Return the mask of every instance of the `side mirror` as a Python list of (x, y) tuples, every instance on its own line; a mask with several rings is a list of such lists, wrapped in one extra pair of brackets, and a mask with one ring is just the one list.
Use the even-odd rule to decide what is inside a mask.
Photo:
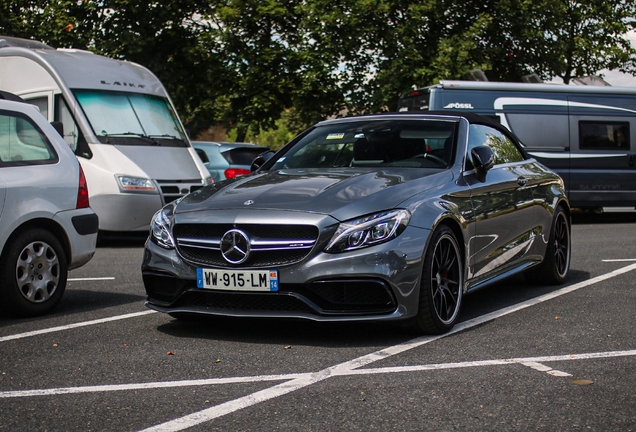
[(480, 181), (485, 181), (486, 173), (495, 165), (495, 156), (493, 150), (489, 146), (483, 145), (473, 148), (471, 151), (471, 156), (473, 165), (477, 171), (478, 177)]
[(274, 156), (275, 152), (270, 150), (269, 150), (257, 156), (252, 163), (250, 169), (253, 172), (257, 170), (266, 162)]
[(64, 127), (62, 122), (58, 121), (54, 121), (50, 123), (53, 127), (60, 135), (62, 137), (64, 137)]

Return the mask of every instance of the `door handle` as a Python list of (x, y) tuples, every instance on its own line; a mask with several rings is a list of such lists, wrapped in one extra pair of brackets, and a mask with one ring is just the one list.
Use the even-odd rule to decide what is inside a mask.
[(517, 182), (518, 185), (522, 187), (527, 185), (527, 179), (525, 177), (521, 176), (522, 177), (518, 177)]

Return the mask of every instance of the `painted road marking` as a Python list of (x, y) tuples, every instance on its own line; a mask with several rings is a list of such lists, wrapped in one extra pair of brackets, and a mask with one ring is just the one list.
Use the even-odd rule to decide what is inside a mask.
[[(302, 380), (311, 379), (312, 373), (297, 373), (295, 374), (267, 375), (193, 380), (156, 382), (115, 385), (88, 386), (0, 392), (0, 398), (10, 398), (105, 392), (139, 390), (167, 388), (174, 388), (232, 384), (241, 384), (257, 382)], [(360, 369), (344, 369), (330, 376), (351, 376), (444, 370), (478, 367), (510, 365), (519, 364), (555, 376), (571, 376), (573, 375), (555, 370), (550, 367), (537, 362), (535, 358), (512, 358), (508, 359), (500, 359), (451, 363)], [(636, 356), (636, 350), (618, 351), (562, 355), (541, 357), (542, 362), (555, 362)]]
[(85, 278), (68, 278), (67, 281), (98, 281), (111, 280), (115, 280), (115, 277), (87, 277)]
[(553, 376), (565, 377), (566, 376), (573, 376), (565, 372), (559, 371), (541, 363), (535, 362), (529, 361), (531, 362), (521, 362), (522, 365), (526, 366), (538, 371), (542, 372), (546, 372)]
[(422, 337), (366, 355), (303, 377), (292, 380), (216, 406), (145, 429), (141, 432), (151, 432), (180, 431), (262, 402), (267, 401), (313, 384), (335, 375), (348, 375), (352, 370), (412, 349), (459, 332), (509, 314), (543, 302), (631, 271), (636, 269), (636, 263), (627, 266), (582, 282), (568, 286), (558, 290), (494, 312), (458, 324), (449, 332), (443, 335)]
[(44, 329), (6, 336), (0, 338), (0, 342), (18, 339), (44, 334), (72, 329), (82, 327), (126, 319), (156, 313), (153, 309), (145, 311), (121, 315), (115, 316), (89, 321), (82, 322)]
[[(145, 429), (144, 431), (177, 431), (189, 428), (194, 426), (259, 403), (281, 396), (331, 377), (357, 374), (382, 373), (379, 369), (358, 369), (372, 363), (424, 345), (434, 341), (515, 312), (547, 301), (631, 271), (636, 269), (636, 263), (582, 282), (568, 286), (558, 290), (458, 324), (449, 332), (443, 335), (433, 336), (425, 336), (397, 345), (389, 347), (317, 372), (290, 376), (292, 379), (249, 395), (211, 407), (207, 409)], [(153, 310), (140, 313), (132, 314), (64, 326), (0, 338), (0, 342), (23, 337), (89, 325), (153, 313)], [(612, 357), (613, 353), (590, 354), (544, 357), (529, 359), (512, 359), (507, 362), (511, 363), (557, 361), (558, 358), (568, 360), (590, 356), (594, 358), (605, 358)], [(636, 351), (625, 351), (620, 355), (636, 355)], [(408, 371), (410, 367), (403, 367), (399, 370)], [(389, 368), (383, 368), (384, 372)]]
[(600, 261), (608, 263), (611, 262), (636, 262), (636, 259), (605, 259)]

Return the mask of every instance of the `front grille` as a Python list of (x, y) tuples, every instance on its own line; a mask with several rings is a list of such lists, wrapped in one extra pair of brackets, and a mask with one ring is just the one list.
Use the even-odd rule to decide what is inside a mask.
[(164, 204), (170, 203), (187, 194), (203, 187), (203, 185), (200, 179), (186, 179), (184, 180), (155, 180), (159, 185)]
[(309, 225), (270, 225), (248, 224), (242, 225), (220, 224), (176, 224), (173, 230), (179, 253), (187, 260), (201, 266), (224, 267), (228, 268), (237, 267), (225, 260), (220, 250), (221, 239), (228, 230), (238, 229), (245, 233), (250, 240), (250, 247), (251, 251), (247, 260), (241, 263), (241, 267), (261, 268), (293, 264), (301, 261), (308, 256), (318, 237), (319, 232), (317, 227)]

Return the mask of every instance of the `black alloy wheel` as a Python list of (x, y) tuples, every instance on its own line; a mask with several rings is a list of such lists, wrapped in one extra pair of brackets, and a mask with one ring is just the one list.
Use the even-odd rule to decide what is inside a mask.
[(563, 208), (560, 205), (556, 210), (554, 215), (550, 234), (544, 258), (541, 264), (534, 267), (526, 273), (526, 278), (532, 282), (541, 284), (554, 285), (563, 283), (567, 277), (569, 271), (571, 255), (571, 227), (569, 217)]
[(419, 306), (418, 314), (412, 322), (413, 329), (420, 333), (433, 334), (442, 334), (452, 329), (459, 315), (463, 293), (463, 261), (456, 237), (452, 230), (446, 226), (441, 226), (433, 232), (424, 259), (422, 277), (420, 285)]

